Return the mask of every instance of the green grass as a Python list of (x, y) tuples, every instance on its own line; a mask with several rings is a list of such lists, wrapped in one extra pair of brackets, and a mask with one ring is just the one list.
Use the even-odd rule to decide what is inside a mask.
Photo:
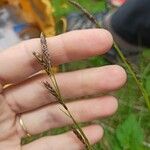
[[(150, 150), (150, 147), (142, 145), (143, 141), (150, 144), (150, 113), (147, 108), (143, 99), (131, 75), (128, 72), (128, 81), (122, 89), (117, 92), (112, 93), (119, 99), (119, 109), (115, 115), (106, 119), (94, 121), (98, 124), (102, 124), (105, 130), (105, 135), (103, 139), (98, 143), (94, 146), (95, 150)], [(139, 78), (150, 95), (150, 50), (144, 50), (139, 59), (139, 63), (136, 67), (136, 71), (139, 77)], [(61, 66), (62, 71), (70, 71), (74, 70), (87, 68), (101, 66), (109, 64), (103, 57), (93, 57), (89, 59), (71, 63)], [(60, 18), (69, 14), (70, 12), (77, 11), (75, 8), (65, 3), (65, 0), (54, 0), (53, 5), (55, 9), (55, 13), (54, 14), (57, 22)], [(104, 9), (104, 2), (101, 0), (77, 0), (89, 10), (93, 12), (99, 11)], [(68, 130), (66, 126), (65, 128), (55, 129), (50, 131), (51, 134), (57, 134), (62, 133)], [(22, 142), (25, 143), (31, 141), (38, 137), (41, 137), (45, 135), (49, 135), (48, 131), (36, 137), (30, 139), (26, 139)], [(123, 66), (125, 64), (118, 63)]]
[[(56, 1), (52, 1), (52, 3), (54, 7), (54, 14), (57, 21), (63, 16), (65, 16), (69, 13), (71, 12), (78, 11), (74, 6), (72, 6), (68, 3), (66, 3), (66, 0), (54, 0)], [(102, 0), (78, 0), (78, 2), (84, 6), (89, 10), (93, 12), (96, 12), (104, 9), (104, 1)]]

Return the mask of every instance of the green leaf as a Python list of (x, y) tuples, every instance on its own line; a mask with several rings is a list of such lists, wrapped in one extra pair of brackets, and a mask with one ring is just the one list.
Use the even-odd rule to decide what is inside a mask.
[(141, 128), (139, 123), (137, 121), (135, 116), (134, 115), (130, 115), (124, 122), (123, 124), (119, 125), (119, 126), (116, 131), (116, 137), (118, 141), (121, 148), (121, 150), (141, 150), (142, 148), (142, 142), (144, 138), (143, 137), (143, 132)]

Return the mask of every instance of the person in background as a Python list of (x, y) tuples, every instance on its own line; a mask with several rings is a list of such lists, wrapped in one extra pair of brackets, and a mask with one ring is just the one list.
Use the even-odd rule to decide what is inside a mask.
[[(118, 10), (113, 13), (110, 13), (105, 16), (103, 22), (103, 27), (109, 30), (112, 34), (114, 38), (114, 39), (118, 44), (125, 55), (130, 57), (138, 55), (142, 50), (144, 47), (149, 48), (150, 48), (150, 40), (149, 36), (150, 32), (150, 18), (149, 20), (150, 14), (150, 1), (148, 0), (127, 0), (122, 6), (117, 9)], [(111, 53), (116, 55), (114, 51)]]

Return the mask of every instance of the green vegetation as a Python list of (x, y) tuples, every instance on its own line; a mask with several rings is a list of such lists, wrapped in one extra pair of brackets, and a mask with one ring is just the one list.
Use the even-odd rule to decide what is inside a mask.
[[(54, 0), (56, 1), (52, 1), (52, 3), (54, 7), (54, 14), (56, 18), (57, 22), (61, 17), (68, 15), (67, 14), (71, 12), (78, 11), (73, 7), (75, 6), (72, 6), (68, 3), (66, 3), (66, 0)], [(89, 10), (93, 12), (95, 12), (100, 11), (104, 9), (104, 4), (105, 4), (103, 0), (78, 0), (79, 3), (84, 6)]]

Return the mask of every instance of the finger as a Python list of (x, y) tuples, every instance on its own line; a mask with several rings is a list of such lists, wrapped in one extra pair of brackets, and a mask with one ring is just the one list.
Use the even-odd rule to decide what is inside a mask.
[[(112, 37), (109, 32), (103, 29), (90, 29), (92, 30), (75, 31), (67, 33), (51, 38), (47, 39), (49, 51), (53, 64), (57, 65), (63, 63), (69, 62), (69, 61), (81, 59), (93, 56), (102, 54), (109, 50), (109, 49), (112, 45)], [(4, 84), (8, 83), (17, 82), (21, 81), (38, 71), (40, 70), (40, 66), (37, 61), (32, 54), (34, 50), (36, 52), (40, 50), (40, 43), (39, 39), (34, 39), (32, 40), (26, 41), (14, 47), (12, 47), (5, 51), (0, 53), (0, 82)]]
[[(82, 150), (86, 147), (85, 146), (76, 136), (73, 132), (69, 132), (61, 135), (53, 136), (49, 137), (45, 137), (31, 143), (24, 146), (23, 146), (22, 150), (50, 150), (48, 149), (57, 150), (62, 150), (60, 149), (69, 150)], [(100, 126), (96, 125), (91, 125), (93, 126), (89, 126), (82, 129), (90, 142), (91, 146), (92, 145), (96, 143), (102, 138), (103, 134), (103, 130)]]
[[(107, 92), (118, 89), (119, 88), (125, 83), (126, 79), (126, 74), (124, 70), (120, 66), (114, 65), (112, 66), (106, 66), (98, 68), (87, 69), (85, 70), (66, 73), (62, 73), (57, 75), (56, 76), (57, 81), (63, 97), (67, 99), (75, 98), (89, 95), (93, 95), (98, 93)], [(38, 75), (36, 78), (28, 80), (22, 84), (15, 86), (4, 91), (4, 95), (5, 99), (11, 107), (16, 113), (20, 113), (28, 111), (45, 105), (53, 102), (57, 100), (48, 92), (48, 90), (43, 86), (42, 82), (47, 80), (48, 81), (49, 81), (47, 76), (43, 75)]]
[[(35, 134), (40, 133), (49, 129), (66, 126), (67, 125), (72, 124), (72, 123), (71, 119), (58, 108), (61, 108), (60, 105), (56, 104), (54, 105), (52, 105), (46, 106), (37, 110), (24, 114), (22, 114), (22, 117), (21, 117), (24, 122), (29, 133), (34, 135)], [(93, 120), (99, 118), (111, 115), (116, 111), (118, 104), (117, 106), (117, 101), (114, 97), (108, 96), (104, 96), (106, 97), (97, 98), (89, 100), (84, 100), (76, 102), (72, 102), (67, 104), (68, 107), (78, 122), (84, 122)], [(25, 134), (24, 131), (23, 131), (18, 122), (18, 133), (19, 133), (21, 137), (26, 135)]]

